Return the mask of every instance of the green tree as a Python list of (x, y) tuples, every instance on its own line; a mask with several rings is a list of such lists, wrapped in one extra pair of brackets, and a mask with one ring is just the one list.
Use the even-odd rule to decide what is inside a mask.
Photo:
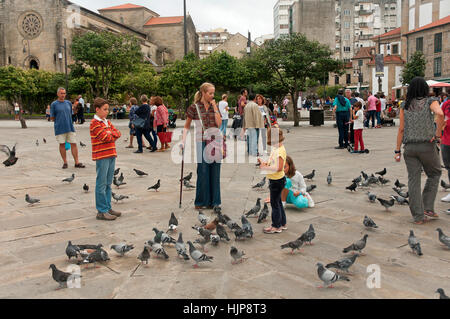
[[(252, 59), (258, 74), (257, 78), (263, 78), (266, 83), (272, 79), (277, 79), (287, 92), (289, 92), (294, 102), (298, 100), (299, 92), (306, 90), (308, 81), (319, 81), (323, 79), (325, 74), (332, 72), (338, 73), (342, 72), (343, 62), (332, 58), (332, 52), (329, 47), (318, 42), (308, 40), (304, 34), (293, 34), (288, 37), (269, 42), (262, 48), (256, 50)], [(299, 126), (300, 116), (298, 110), (294, 106), (294, 118), (295, 126)]]
[(158, 79), (155, 72), (154, 68), (150, 65), (146, 63), (141, 63), (136, 67), (135, 71), (127, 73), (120, 81), (117, 90), (122, 93), (124, 93), (129, 96), (133, 96), (139, 98), (143, 93), (148, 95), (153, 94), (156, 92), (158, 84)]
[(410, 60), (405, 66), (402, 72), (402, 81), (403, 85), (409, 84), (411, 80), (415, 77), (423, 77), (425, 76), (426, 64), (426, 59), (422, 51), (417, 51), (411, 56)]
[(108, 98), (111, 84), (125, 73), (134, 69), (136, 65), (142, 61), (142, 54), (138, 39), (134, 36), (119, 34), (114, 34), (106, 31), (96, 33), (92, 32), (88, 32), (74, 37), (71, 48), (73, 57), (77, 64), (92, 68), (94, 73), (95, 85), (94, 93), (97, 97), (102, 93), (103, 97)]

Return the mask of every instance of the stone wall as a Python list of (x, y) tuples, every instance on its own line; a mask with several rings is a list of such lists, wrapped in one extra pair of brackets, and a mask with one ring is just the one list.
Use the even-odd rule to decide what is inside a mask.
[(139, 31), (143, 31), (143, 26), (153, 17), (158, 17), (159, 15), (150, 10), (146, 8), (138, 8), (134, 9), (112, 10), (105, 10), (107, 11), (99, 10), (101, 15), (111, 19), (119, 23), (124, 24), (130, 26)]
[[(219, 52), (224, 51), (231, 55), (232, 56), (238, 58), (240, 58), (246, 55), (248, 40), (248, 38), (238, 33), (232, 36), (231, 36), (231, 37), (221, 45), (214, 49), (213, 52)], [(252, 41), (252, 47), (253, 49), (259, 47), (254, 43)]]

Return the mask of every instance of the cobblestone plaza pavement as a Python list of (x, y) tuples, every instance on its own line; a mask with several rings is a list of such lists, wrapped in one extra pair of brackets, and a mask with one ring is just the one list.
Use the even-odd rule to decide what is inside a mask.
[[(351, 155), (345, 150), (335, 150), (338, 131), (329, 123), (322, 127), (310, 127), (303, 122), (299, 128), (292, 128), (285, 143), (288, 154), (292, 156), (298, 169), (304, 174), (317, 170), (313, 183), (318, 187), (311, 193), (317, 204), (315, 208), (300, 211), (289, 206), (286, 211), (289, 229), (281, 234), (267, 235), (262, 232), (264, 225), (251, 218), (255, 234), (253, 239), (235, 243), (233, 233), (231, 243), (221, 242), (217, 247), (207, 246), (209, 255), (214, 257), (213, 263), (202, 263), (199, 269), (193, 269), (193, 262), (177, 259), (175, 248), (168, 246), (169, 261), (150, 258), (149, 268), (139, 267), (134, 276), (130, 276), (138, 264), (137, 256), (142, 250), (144, 242), (154, 237), (153, 227), (166, 230), (171, 211), (178, 217), (185, 242), (198, 237), (192, 226), (198, 223), (194, 203), (195, 191), (185, 191), (182, 210), (178, 208), (180, 165), (171, 161), (170, 153), (133, 154), (124, 141), (128, 136), (127, 121), (115, 121), (124, 136), (117, 143), (119, 157), (116, 164), (124, 173), (126, 185), (113, 191), (131, 197), (120, 204), (113, 204), (113, 208), (124, 213), (115, 223), (95, 220), (95, 163), (91, 161), (91, 153), (88, 123), (76, 127), (78, 139), (88, 145), (80, 149), (80, 160), (88, 167), (79, 171), (73, 168), (73, 158), (68, 153), (69, 169), (63, 171), (52, 124), (45, 121), (28, 121), (29, 129), (21, 130), (18, 122), (2, 121), (0, 125), (0, 144), (14, 145), (17, 141), (18, 164), (10, 168), (0, 167), (0, 298), (221, 298), (289, 299), (295, 298), (438, 298), (437, 287), (450, 293), (450, 250), (442, 246), (438, 239), (437, 226), (450, 236), (450, 216), (443, 213), (449, 206), (439, 200), (446, 194), (440, 186), (435, 207), (441, 218), (421, 226), (414, 225), (408, 207), (396, 205), (387, 212), (379, 203), (369, 203), (365, 191), (359, 188), (353, 193), (344, 189), (362, 170), (371, 173), (387, 168), (388, 185), (371, 187), (372, 192), (385, 199), (392, 195), (393, 182), (398, 178), (403, 183), (407, 183), (405, 162), (395, 163), (393, 156), (397, 127), (364, 130), (364, 140), (370, 155)], [(224, 164), (222, 168), (222, 211), (240, 224), (240, 215), (254, 206), (258, 197), (265, 199), (269, 190), (255, 191), (250, 188), (262, 179), (254, 164)], [(54, 290), (59, 286), (51, 277), (50, 263), (65, 271), (69, 264), (64, 250), (70, 239), (75, 244), (103, 244), (111, 259), (105, 267), (82, 269), (81, 289)], [(322, 284), (317, 275), (316, 262), (327, 264), (343, 257), (342, 249), (359, 239), (367, 232), (369, 236), (364, 256), (358, 258), (351, 270), (350, 282), (337, 282), (334, 289), (317, 289)], [(309, 228), (310, 223), (314, 225), (317, 234), (312, 246), (303, 246), (304, 251), (290, 256), (290, 250), (281, 250), (280, 245), (295, 239)], [(121, 259), (108, 247), (121, 242), (133, 243), (137, 248)], [(232, 265), (229, 252), (231, 244), (245, 251), (248, 258), (243, 264)], [(407, 244), (410, 229), (414, 231), (422, 246), (423, 256), (413, 255)], [(367, 280), (372, 265), (379, 265), (380, 288), (368, 288)], [(362, 223), (365, 214), (369, 216), (380, 226), (375, 230), (366, 230)], [(24, 199), (26, 193), (42, 201), (30, 208)], [(159, 178), (163, 181), (159, 192), (147, 191)], [(196, 179), (195, 164), (186, 164), (185, 173), (194, 172), (193, 183)], [(132, 168), (149, 172), (149, 177), (138, 178)], [(75, 181), (69, 185), (60, 181), (76, 173)], [(329, 170), (333, 175), (333, 183), (329, 187), (326, 181)], [(91, 187), (87, 195), (82, 189), (85, 182)], [(443, 179), (447, 182), (447, 172), (443, 169)], [(213, 211), (204, 211), (210, 217)], [(290, 127), (293, 123), (281, 123)], [(45, 136), (47, 144), (41, 142)]]

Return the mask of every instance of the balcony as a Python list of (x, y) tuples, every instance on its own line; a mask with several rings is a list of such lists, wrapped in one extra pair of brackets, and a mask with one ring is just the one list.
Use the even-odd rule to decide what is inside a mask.
[(359, 35), (359, 40), (369, 40), (375, 35), (371, 34), (367, 34), (363, 35)]
[(373, 13), (373, 11), (371, 10), (359, 10), (359, 15), (372, 15)]
[(365, 22), (360, 22), (359, 25), (360, 28), (368, 28), (369, 27), (369, 23)]

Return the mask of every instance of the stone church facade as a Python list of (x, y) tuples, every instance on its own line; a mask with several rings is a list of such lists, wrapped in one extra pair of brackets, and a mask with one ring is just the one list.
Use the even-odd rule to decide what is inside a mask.
[[(0, 5), (0, 66), (13, 65), (26, 69), (35, 68), (55, 72), (65, 72), (64, 49), (64, 38), (67, 42), (67, 50), (68, 64), (73, 63), (70, 47), (73, 38), (77, 33), (92, 31), (107, 31), (120, 34), (128, 34), (133, 35), (139, 40), (145, 60), (156, 66), (161, 66), (166, 62), (184, 57), (183, 19), (172, 19), (162, 18), (156, 13), (142, 6), (126, 5), (103, 9), (99, 9), (100, 14), (78, 6), (67, 0), (1, 0)], [(192, 19), (189, 17), (187, 22), (189, 50), (195, 52), (198, 56), (198, 39)]]

